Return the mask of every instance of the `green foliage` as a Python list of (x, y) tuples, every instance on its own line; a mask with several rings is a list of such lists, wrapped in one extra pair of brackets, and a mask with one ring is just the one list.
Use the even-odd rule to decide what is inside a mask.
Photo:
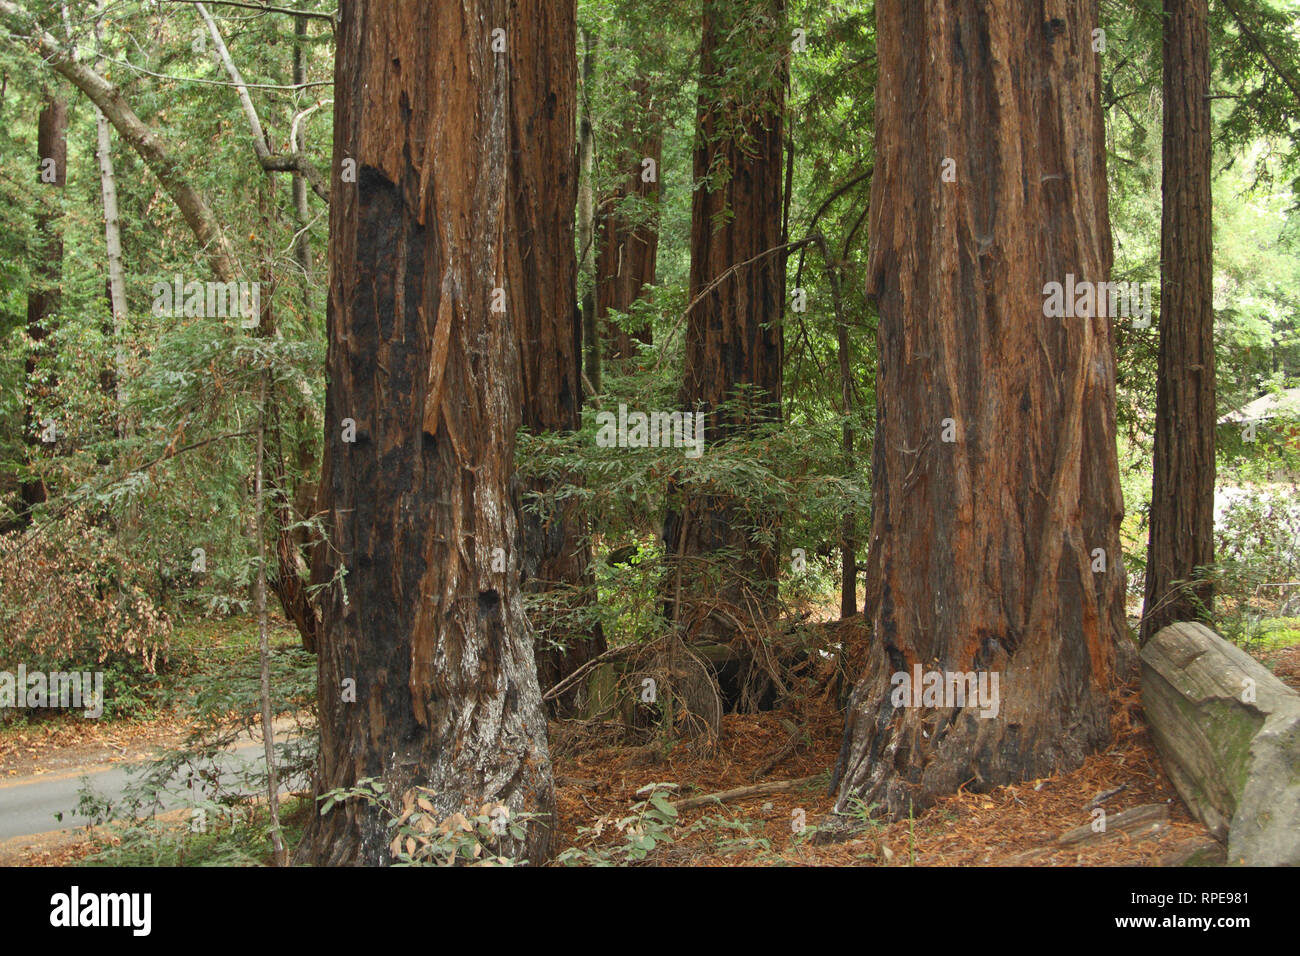
[[(79, 863), (89, 867), (264, 866), (270, 862), (270, 819), (264, 805), (254, 804), (235, 806), (200, 800), (187, 820), (172, 822), (149, 820), (138, 821), (117, 831), (111, 841)], [(293, 846), (300, 838), (304, 816), (300, 809), (306, 801), (294, 798), (281, 804), (282, 832), (287, 843)], [(103, 819), (92, 801), (83, 801), (78, 812)]]
[[(651, 784), (639, 791), (647, 793), (646, 799), (632, 803), (630, 815), (609, 823), (622, 837), (622, 842), (610, 845), (567, 848), (557, 858), (557, 863), (568, 866), (597, 866), (632, 865), (645, 862), (656, 849), (670, 843), (679, 836), (677, 818), (679, 813), (668, 797), (668, 791), (676, 785), (662, 784)], [(593, 827), (579, 829), (579, 835), (593, 841), (604, 833), (607, 823), (603, 820)]]

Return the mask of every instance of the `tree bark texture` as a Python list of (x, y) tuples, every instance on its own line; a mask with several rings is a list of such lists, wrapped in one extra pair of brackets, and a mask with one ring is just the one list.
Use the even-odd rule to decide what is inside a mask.
[[(840, 812), (856, 798), (902, 816), (963, 785), (979, 789), (1071, 769), (1109, 740), (1109, 696), (1116, 646), (1125, 637), (1123, 568), (1118, 533), (1122, 511), (1115, 443), (1115, 356), (1108, 317), (1047, 318), (1044, 286), (1053, 281), (1107, 282), (1112, 260), (1098, 61), (1090, 40), (1098, 21), (1096, 0), (1059, 0), (1042, 7), (961, 0), (879, 0), (876, 8), (880, 69), (867, 288), (880, 313), (877, 426), (873, 448), (873, 503), (865, 611), (873, 626), (867, 664), (852, 696), (836, 777)], [(956, 694), (928, 702), (899, 694), (895, 676), (918, 671), (998, 676), (997, 708), (954, 705)]]
[(1216, 399), (1216, 368), (1214, 340), (1208, 8), (1207, 0), (1165, 0), (1164, 50), (1163, 189), (1160, 333), (1153, 481), (1142, 640), (1176, 621), (1196, 620), (1209, 611), (1212, 594), (1208, 581), (1193, 588), (1179, 585), (1198, 578), (1198, 570), (1213, 563)]
[[(317, 793), (377, 776), (393, 795), (426, 786), (439, 817), (494, 802), (546, 817), (528, 825), (522, 846), (503, 836), (502, 851), (540, 862), (550, 852), (553, 780), (532, 644), (520, 590), (521, 535), (511, 481), (521, 398), (519, 344), (512, 317), (525, 303), (507, 300), (507, 314), (491, 312), (517, 249), (507, 238), (511, 189), (510, 53), (493, 51), (493, 30), (505, 30), (506, 47), (534, 42), (512, 24), (508, 0), (456, 0), (430, 5), (343, 0), (337, 35), (335, 133), (331, 212), (328, 385), (323, 490), (330, 535), (320, 567), (326, 580), (347, 573), (326, 591), (319, 663), (321, 744)], [(309, 859), (318, 864), (389, 863), (391, 833), (382, 814), (353, 799), (317, 819), (307, 839)], [(355, 160), (356, 182), (346, 180), (347, 160)], [(346, 418), (355, 424), (355, 442), (346, 441)]]
[[(510, 45), (510, 203), (506, 213), (506, 306), (519, 332), (523, 383), (522, 422), (531, 432), (575, 432), (580, 428), (583, 393), (581, 381), (583, 330), (576, 300), (575, 207), (578, 179), (575, 149), (576, 97), (576, 6), (573, 0), (511, 0), (512, 29), (521, 42)], [(583, 609), (593, 603), (595, 587), (585, 521), (575, 499), (548, 502), (544, 496), (562, 479), (536, 478), (527, 481), (521, 518), (524, 539), (523, 574), (525, 589), (545, 595), (533, 605), (539, 682), (545, 690), (606, 649), (601, 628), (581, 622)], [(571, 695), (558, 703), (561, 711), (574, 704)]]
[[(626, 314), (648, 284), (655, 282), (658, 242), (657, 217), (649, 221), (640, 216), (630, 216), (619, 208), (627, 197), (635, 197), (648, 203), (657, 204), (659, 195), (659, 169), (662, 159), (662, 136), (647, 82), (639, 78), (632, 83), (643, 113), (637, 120), (623, 124), (623, 140), (615, 145), (619, 168), (626, 171), (626, 176), (615, 191), (601, 202), (599, 220), (599, 250), (596, 266), (596, 312), (598, 319), (604, 319), (611, 310)], [(607, 338), (608, 357), (616, 359), (633, 357), (641, 346), (652, 343), (652, 328), (646, 323), (632, 330), (621, 327), (610, 328)], [(652, 167), (643, 165), (645, 159), (652, 160)]]
[[(757, 423), (779, 419), (782, 385), (783, 337), (780, 321), (784, 291), (784, 257), (781, 253), (782, 123), (787, 40), (783, 0), (767, 0), (754, 7), (710, 0), (704, 4), (700, 94), (695, 148), (690, 273), (684, 380), (680, 395), (682, 410), (706, 413), (705, 438), (709, 445), (738, 434)], [(738, 503), (720, 495), (692, 494), (668, 511), (664, 537), (668, 556), (684, 558), (683, 589), (681, 616), (694, 636), (724, 636), (728, 628), (714, 617), (706, 624), (707, 608), (721, 601), (739, 608), (745, 619), (763, 616), (775, 606), (779, 547), (755, 543), (746, 525), (762, 525), (770, 517), (746, 514)], [(692, 587), (699, 580), (689, 566), (692, 560), (723, 550), (733, 553), (722, 586)], [(742, 55), (752, 57), (765, 54), (765, 67), (739, 80), (725, 65)], [(719, 407), (749, 385), (742, 408), (726, 413)]]

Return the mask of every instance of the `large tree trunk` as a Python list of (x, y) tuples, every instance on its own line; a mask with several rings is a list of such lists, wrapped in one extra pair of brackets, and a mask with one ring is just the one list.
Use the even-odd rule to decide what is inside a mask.
[[(520, 843), (503, 836), (503, 852), (541, 862), (550, 850), (554, 804), (553, 779), (530, 633), (520, 597), (520, 528), (510, 487), (521, 400), (517, 334), (509, 317), (490, 312), (515, 247), (505, 241), (512, 121), (508, 113), (509, 54), (492, 51), (491, 30), (505, 29), (508, 43), (529, 48), (533, 40), (511, 24), (506, 0), (453, 0), (428, 6), (343, 0), (337, 34), (335, 136), (331, 211), (328, 386), (323, 487), (330, 535), (320, 567), (327, 580), (346, 573), (326, 591), (319, 669), (321, 744), (317, 793), (376, 776), (394, 796), (425, 786), (439, 817), (488, 802), (542, 815)], [(380, 811), (352, 799), (316, 819), (306, 840), (308, 857), (317, 864), (388, 863), (392, 836)], [(356, 182), (347, 181), (345, 160), (356, 160)], [(512, 314), (525, 307), (517, 289)], [(343, 429), (355, 422), (355, 442)]]
[[(619, 146), (619, 167), (627, 172), (618, 189), (600, 203), (598, 256), (596, 264), (596, 312), (598, 319), (604, 319), (611, 310), (626, 314), (647, 285), (654, 284), (658, 244), (657, 218), (647, 221), (644, 216), (630, 216), (618, 207), (630, 196), (657, 205), (659, 194), (658, 174), (662, 158), (662, 132), (646, 80), (639, 78), (632, 84), (641, 108), (641, 116), (623, 126), (623, 141)], [(613, 359), (630, 358), (636, 354), (640, 346), (652, 344), (652, 328), (646, 323), (632, 329), (621, 327), (611, 329), (608, 338), (608, 356)]]
[[(582, 403), (581, 366), (583, 331), (575, 300), (577, 266), (574, 242), (574, 213), (578, 176), (574, 148), (576, 97), (576, 10), (573, 0), (511, 0), (513, 35), (529, 40), (510, 47), (510, 204), (506, 214), (507, 282), (508, 305), (519, 333), (523, 386), (522, 422), (531, 432), (574, 432), (580, 428)], [(526, 589), (540, 593), (533, 616), (539, 680), (545, 690), (606, 649), (601, 627), (583, 622), (584, 612), (594, 601), (594, 586), (585, 521), (574, 498), (557, 503), (544, 500), (556, 481), (538, 477), (525, 488), (523, 576)], [(571, 696), (558, 703), (561, 712), (574, 703)]]
[[(841, 812), (856, 798), (902, 816), (965, 784), (978, 789), (1070, 769), (1109, 740), (1109, 695), (1117, 640), (1124, 636), (1123, 573), (1118, 534), (1122, 510), (1115, 442), (1115, 358), (1109, 318), (1047, 318), (1044, 287), (1051, 282), (1108, 280), (1111, 258), (1098, 58), (1090, 46), (1097, 0), (1063, 0), (1052, 7), (1059, 17), (1045, 23), (1032, 5), (940, 0), (878, 0), (879, 80), (868, 290), (879, 306), (879, 364), (867, 602), (873, 637), (866, 668), (852, 696), (836, 778)], [(990, 692), (998, 677), (996, 706), (903, 696), (891, 680), (917, 671), (983, 674)]]
[[(711, 444), (737, 434), (756, 423), (779, 419), (782, 384), (783, 338), (780, 320), (784, 295), (784, 257), (781, 248), (783, 81), (788, 34), (784, 30), (784, 0), (766, 0), (755, 9), (731, 1), (709, 0), (704, 5), (700, 93), (693, 175), (699, 184), (693, 197), (689, 309), (685, 348), (685, 374), (680, 396), (682, 410), (706, 413), (705, 439)], [(691, 494), (671, 504), (677, 489), (670, 486), (670, 506), (665, 525), (665, 548), (672, 559), (683, 561), (682, 573), (672, 575), (673, 589), (682, 582), (681, 605), (675, 611), (693, 636), (726, 636), (732, 628), (709, 608), (729, 604), (732, 615), (743, 621), (765, 616), (775, 604), (779, 546), (754, 542), (748, 528), (771, 520), (766, 516), (745, 513), (742, 504), (722, 496)], [(764, 82), (739, 85), (724, 67), (738, 56), (754, 56), (757, 49), (771, 58), (771, 69), (754, 70)], [(724, 548), (732, 552), (720, 588), (701, 583), (689, 565)], [(718, 406), (737, 397), (737, 386), (749, 386), (744, 406), (725, 414)]]
[[(32, 271), (32, 283), (27, 296), (26, 329), (32, 344), (26, 359), (25, 439), (29, 449), (29, 460), (34, 460), (45, 442), (41, 408), (58, 383), (49, 335), (53, 332), (52, 324), (60, 311), (63, 252), (61, 198), (51, 198), (37, 215), (38, 260)], [(52, 188), (57, 196), (66, 186), (68, 106), (61, 98), (49, 97), (38, 117), (38, 189)], [(20, 494), (25, 507), (25, 519), (30, 517), (31, 509), (47, 500), (48, 490), (43, 479), (38, 477), (21, 483)]]
[(1193, 581), (1213, 560), (1216, 399), (1212, 288), (1211, 124), (1209, 102), (1208, 0), (1165, 0), (1162, 254), (1160, 327), (1153, 485), (1142, 635), (1144, 640), (1172, 622), (1198, 619), (1208, 611), (1213, 593), (1205, 580), (1190, 588), (1179, 583)]

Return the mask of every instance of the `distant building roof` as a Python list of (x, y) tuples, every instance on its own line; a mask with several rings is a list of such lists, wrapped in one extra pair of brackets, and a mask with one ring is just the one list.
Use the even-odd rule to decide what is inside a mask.
[(1221, 417), (1217, 423), (1224, 424), (1268, 420), (1277, 417), (1300, 418), (1300, 386), (1260, 397)]

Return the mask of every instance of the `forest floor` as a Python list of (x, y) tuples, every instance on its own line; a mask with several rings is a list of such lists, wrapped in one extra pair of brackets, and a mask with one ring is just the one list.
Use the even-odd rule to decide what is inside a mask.
[[(1160, 766), (1141, 717), (1135, 691), (1128, 688), (1118, 700), (1112, 724), (1115, 736), (1110, 749), (1088, 758), (1079, 770), (980, 793), (965, 791), (945, 799), (910, 821), (871, 824), (847, 842), (822, 845), (795, 830), (802, 820), (812, 827), (833, 810), (826, 786), (840, 746), (843, 720), (832, 710), (802, 724), (804, 745), (761, 780), (817, 778), (795, 791), (759, 795), (682, 813), (679, 821), (688, 832), (651, 857), (658, 865), (915, 865), (928, 866), (1017, 865), (1158, 865), (1208, 841), (1208, 830), (1189, 816)], [(563, 846), (611, 844), (621, 837), (610, 825), (626, 815), (640, 788), (652, 782), (676, 782), (684, 790), (712, 793), (753, 785), (756, 772), (790, 739), (779, 712), (724, 716), (722, 737), (715, 758), (686, 746), (663, 762), (648, 765), (647, 751), (613, 747), (556, 758)], [(1093, 821), (1087, 805), (1098, 795), (1123, 787), (1102, 805), (1109, 816), (1140, 806), (1158, 804), (1168, 808), (1168, 824), (1138, 838), (1122, 833), (1072, 846), (1053, 845), (1060, 834)]]
[[(675, 785), (666, 791), (673, 801), (771, 782), (798, 781), (787, 789), (758, 793), (679, 812), (676, 826), (653, 830), (661, 841), (643, 862), (660, 866), (867, 865), (974, 866), (1037, 865), (1061, 866), (1172, 865), (1211, 845), (1207, 829), (1191, 818), (1160, 766), (1142, 715), (1136, 687), (1121, 689), (1113, 709), (1111, 745), (1071, 772), (978, 793), (966, 790), (942, 800), (912, 820), (866, 823), (847, 841), (818, 845), (816, 826), (830, 814), (834, 802), (826, 787), (840, 747), (844, 719), (825, 695), (808, 697), (801, 708), (724, 716), (716, 747), (683, 741), (664, 753), (656, 743), (633, 746), (579, 723), (551, 724), (560, 826), (558, 852), (575, 847), (589, 862), (602, 853), (617, 860), (627, 837), (623, 827), (650, 784)], [(180, 720), (165, 718), (146, 722), (53, 721), (0, 733), (0, 763), (7, 775), (31, 776), (93, 762), (129, 760), (174, 744), (186, 729)], [(75, 865), (112, 838), (78, 830), (0, 843), (0, 865)], [(1131, 830), (1120, 828), (1067, 845), (1056, 842), (1065, 833), (1093, 822), (1092, 805), (1099, 802), (1112, 822), (1120, 812), (1147, 806), (1159, 819)], [(1288, 685), (1300, 690), (1300, 644), (1256, 653)]]

